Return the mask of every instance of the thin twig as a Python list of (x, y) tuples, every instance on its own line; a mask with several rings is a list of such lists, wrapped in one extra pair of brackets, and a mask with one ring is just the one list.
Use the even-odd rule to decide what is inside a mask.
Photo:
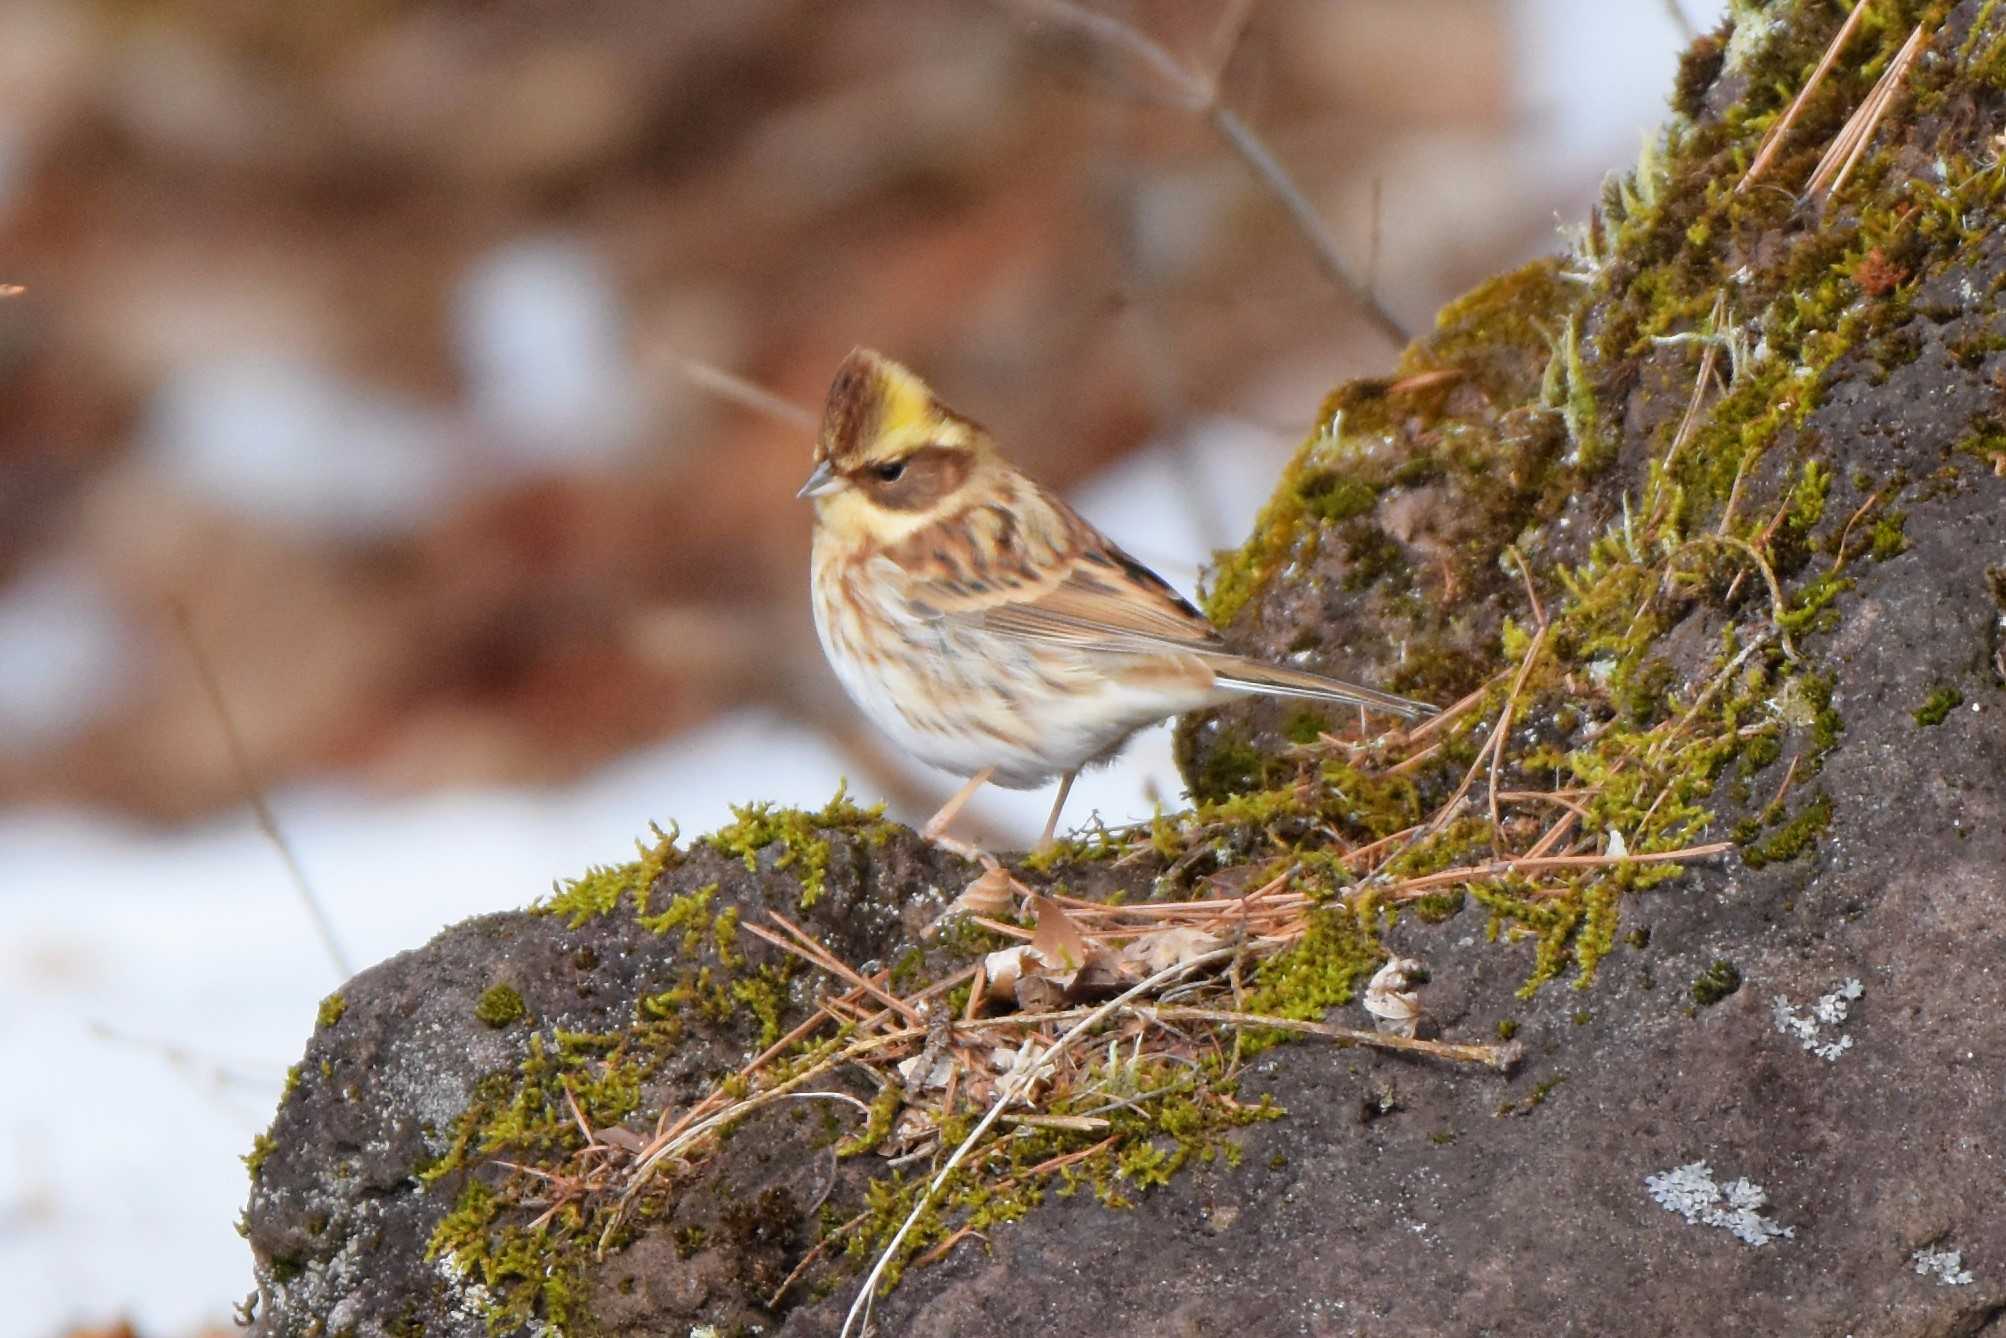
[(189, 650), (198, 677), (224, 735), (230, 759), (258, 827), (283, 861), (296, 893), (324, 949), (341, 980), (351, 977), (355, 971), (321, 902), (307, 878), (298, 857), (280, 827), (261, 785), (256, 781), (243, 737), (230, 711), (217, 672), (195, 632), (190, 611), (178, 602), (168, 604), (177, 630)]
[(1759, 821), (1767, 822), (1780, 807), (1795, 779), (1802, 757), (1801, 753), (1793, 756), (1774, 796), (1761, 812)]
[(765, 1309), (773, 1310), (788, 1290), (831, 1243), (861, 1224), (871, 1216), (873, 1210), (866, 1210), (827, 1232), (804, 1256), (765, 1302)]
[(1662, 0), (1668, 16), (1680, 34), (1683, 41), (1690, 43), (1697, 38), (1697, 30), (1677, 0)]
[(1513, 558), (1519, 569), (1536, 625), (1542, 628), (1547, 624), (1548, 619), (1535, 587), (1526, 558), (1515, 544), (1507, 547), (1506, 552)]
[[(1677, 458), (1697, 428), (1707, 389), (1713, 379), (1719, 355), (1720, 339), (1709, 338), (1703, 346), (1700, 366), (1688, 404), (1659, 468), (1660, 492), (1653, 505), (1649, 525), (1654, 525), (1661, 515), (1671, 488), (1671, 469)], [(1717, 293), (1709, 320), (1709, 332), (1717, 337), (1724, 316), (1724, 293)]]
[(1368, 285), (1351, 272), (1325, 222), (1277, 158), (1243, 120), (1220, 100), (1216, 79), (1192, 72), (1163, 46), (1132, 25), (1069, 0), (1012, 0), (1015, 6), (1117, 50), (1148, 67), (1178, 105), (1201, 117), (1281, 203), (1308, 244), (1318, 266), (1395, 346), (1405, 346), (1413, 337), (1379, 302)]
[(721, 399), (764, 414), (789, 426), (810, 434), (816, 431), (820, 419), (817, 414), (740, 375), (687, 355), (676, 353), (671, 356), (676, 369), (693, 385)]
[(1734, 189), (1737, 194), (1743, 192), (1760, 177), (1780, 148), (1783, 140), (1805, 105), (1831, 69), (1846, 42), (1870, 6), (1870, 0), (1858, 0), (1850, 14), (1835, 34), (1810, 78), (1765, 136), (1755, 158)]
[[(780, 925), (799, 941), (810, 959), (855, 988), (866, 992), (914, 1024), (925, 1025), (926, 1019), (912, 1006), (851, 968), (779, 911), (769, 911), (769, 917)], [(758, 926), (747, 923), (746, 928), (773, 943), (772, 936), (761, 932)]]
[(1204, 1007), (1131, 1005), (1127, 1011), (1149, 1019), (1164, 1018), (1173, 1020), (1208, 1021), (1242, 1027), (1263, 1027), (1315, 1036), (1346, 1044), (1481, 1064), (1501, 1072), (1509, 1070), (1523, 1054), (1523, 1046), (1515, 1042), (1498, 1045), (1442, 1042), (1308, 1021)]
[(1511, 875), (1581, 868), (1603, 868), (1623, 864), (1682, 862), (1722, 853), (1732, 848), (1732, 842), (1715, 842), (1667, 852), (1631, 853), (1619, 856), (1601, 855), (1578, 855), (1510, 857), (1480, 865), (1458, 867), (1403, 880), (1378, 895), (1404, 899), (1420, 895), (1435, 887), (1476, 882), (1487, 882)]

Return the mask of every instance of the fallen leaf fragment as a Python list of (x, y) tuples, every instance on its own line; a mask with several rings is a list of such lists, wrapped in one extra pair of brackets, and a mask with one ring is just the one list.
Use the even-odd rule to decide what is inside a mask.
[(1032, 902), (1037, 918), (1031, 946), (1053, 973), (1076, 972), (1087, 963), (1090, 953), (1089, 945), (1078, 927), (1057, 903), (1042, 895), (1034, 895)]
[(1175, 965), (1180, 965), (1224, 946), (1226, 940), (1189, 926), (1172, 926), (1143, 934), (1128, 945), (1123, 954), (1127, 960), (1141, 967), (1145, 975), (1151, 975)]
[[(987, 997), (999, 1001), (1014, 1000), (1017, 980), (1025, 973), (1027, 958), (1032, 950), (1030, 945), (1017, 945), (986, 954), (983, 967), (987, 980)], [(1038, 964), (1033, 958), (1029, 964), (1034, 970)]]
[(1421, 1013), (1416, 987), (1427, 977), (1424, 966), (1417, 959), (1396, 957), (1391, 959), (1376, 972), (1368, 984), (1363, 999), (1363, 1005), (1374, 1018), (1376, 1027), (1380, 1032), (1415, 1037)]

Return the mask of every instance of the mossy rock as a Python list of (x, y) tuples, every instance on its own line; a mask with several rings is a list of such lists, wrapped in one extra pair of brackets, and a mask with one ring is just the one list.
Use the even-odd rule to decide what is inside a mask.
[[(1668, 134), (1610, 189), (1569, 256), (1500, 277), (1451, 307), (1387, 377), (1336, 389), (1245, 547), (1221, 561), (1207, 603), (1245, 649), (1443, 701), (1482, 694), (1433, 756), (1398, 773), (1319, 742), (1355, 723), (1255, 701), (1182, 722), (1178, 745), (1195, 806), (1136, 833), (1097, 833), (1019, 871), (1037, 886), (1128, 899), (1242, 891), (1281, 871), (1332, 899), (1314, 942), (1247, 984), (1259, 1006), (1335, 1018), (1385, 951), (1426, 961), (1425, 1007), (1445, 1036), (1482, 1041), (1509, 1031), (1528, 1059), (1510, 1079), (1359, 1051), (1281, 1045), (1238, 1063), (1232, 1101), (1264, 1116), (1183, 1141), (1167, 1114), (1110, 1169), (1128, 1193), (1007, 1194), (971, 1236), (877, 1302), (881, 1331), (930, 1336), (1040, 1327), (1053, 1332), (1617, 1331), (1644, 1315), (1665, 1331), (1976, 1333), (2006, 1309), (2006, 1215), (1998, 1211), (2006, 998), (1998, 871), (2006, 866), (2006, 579), (2006, 489), (1987, 443), (2006, 438), (2005, 175), (2006, 4), (1876, 4), (1755, 190), (1734, 187), (1843, 18), (1836, 4), (1745, 3), (1686, 60)], [(833, 1081), (871, 1116), (778, 1106), (749, 1120), (714, 1159), (650, 1186), (611, 1220), (602, 1201), (544, 1214), (522, 1186), (576, 1156), (580, 1122), (652, 1131), (804, 1014), (820, 983), (743, 928), (782, 911), (851, 963), (934, 980), (994, 941), (917, 932), (974, 871), (844, 800), (816, 815), (752, 810), (708, 842), (654, 841), (634, 863), (590, 872), (542, 909), (477, 919), (344, 985), (254, 1157), (249, 1233), (266, 1334), (838, 1332), (860, 1264), (826, 1249), (775, 1306), (767, 1302), (834, 1219), (894, 1202), (881, 1159), (835, 1155), (842, 1136), (883, 1137), (881, 1096), (854, 1073)], [(1540, 897), (1503, 875), (1397, 906), (1347, 884), (1339, 850), (1416, 829), (1472, 776), (1469, 806), (1404, 850), (1391, 873), (1410, 878), (1495, 848), (1479, 747), (1509, 698), (1515, 710), (1497, 789), (1563, 797), (1601, 848), (1731, 838), (1737, 848), (1668, 882), (1627, 875)], [(1663, 1210), (1644, 1181), (1697, 1160), (1767, 1187), (1766, 1213), (1795, 1231), (1760, 1248)], [(1792, 196), (1917, 21), (1939, 26), (1845, 189), (1820, 208)], [(1840, 1046), (1810, 1049), (1790, 1020), (1854, 979)], [(1977, 1281), (1939, 1286), (1911, 1263), (1927, 1249), (1960, 1249)], [(489, 1026), (480, 1000), (504, 983), (522, 1009)], [(1723, 379), (1680, 432), (1704, 361)]]

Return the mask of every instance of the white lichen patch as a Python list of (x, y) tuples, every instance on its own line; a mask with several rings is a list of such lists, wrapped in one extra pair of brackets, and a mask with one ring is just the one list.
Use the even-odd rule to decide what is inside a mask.
[(1934, 1276), (1940, 1285), (1949, 1286), (1969, 1285), (1974, 1282), (1974, 1274), (1964, 1267), (1960, 1251), (1928, 1247), (1915, 1250), (1910, 1261), (1915, 1273), (1925, 1277)]
[(1773, 1239), (1794, 1237), (1794, 1229), (1759, 1213), (1768, 1201), (1765, 1190), (1743, 1177), (1721, 1186), (1716, 1183), (1708, 1162), (1697, 1161), (1645, 1179), (1648, 1194), (1661, 1206), (1682, 1216), (1687, 1222), (1722, 1228), (1750, 1246), (1761, 1246)]
[(1764, 9), (1745, 0), (1733, 0), (1730, 7), (1733, 26), (1724, 55), (1723, 69), (1730, 73), (1742, 71), (1762, 52), (1780, 25), (1780, 21)]
[(1809, 1005), (1808, 1015), (1800, 1013), (1782, 994), (1772, 999), (1772, 1018), (1778, 1032), (1797, 1040), (1801, 1048), (1833, 1063), (1853, 1044), (1852, 1038), (1839, 1032), (1848, 1016), (1851, 1003), (1862, 997), (1864, 990), (1859, 979), (1849, 979)]

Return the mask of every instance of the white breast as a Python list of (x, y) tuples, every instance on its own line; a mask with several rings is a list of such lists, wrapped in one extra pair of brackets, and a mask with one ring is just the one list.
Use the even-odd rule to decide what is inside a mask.
[(817, 538), (812, 600), (817, 630), (826, 656), (852, 700), (895, 744), (927, 763), (963, 777), (994, 767), (993, 784), (1029, 789), (1113, 753), (1136, 729), (1214, 700), (1214, 694), (1191, 685), (1135, 687), (1110, 678), (1107, 657), (1000, 636), (971, 621), (918, 616), (880, 582), (856, 578), (846, 593), (841, 570)]

